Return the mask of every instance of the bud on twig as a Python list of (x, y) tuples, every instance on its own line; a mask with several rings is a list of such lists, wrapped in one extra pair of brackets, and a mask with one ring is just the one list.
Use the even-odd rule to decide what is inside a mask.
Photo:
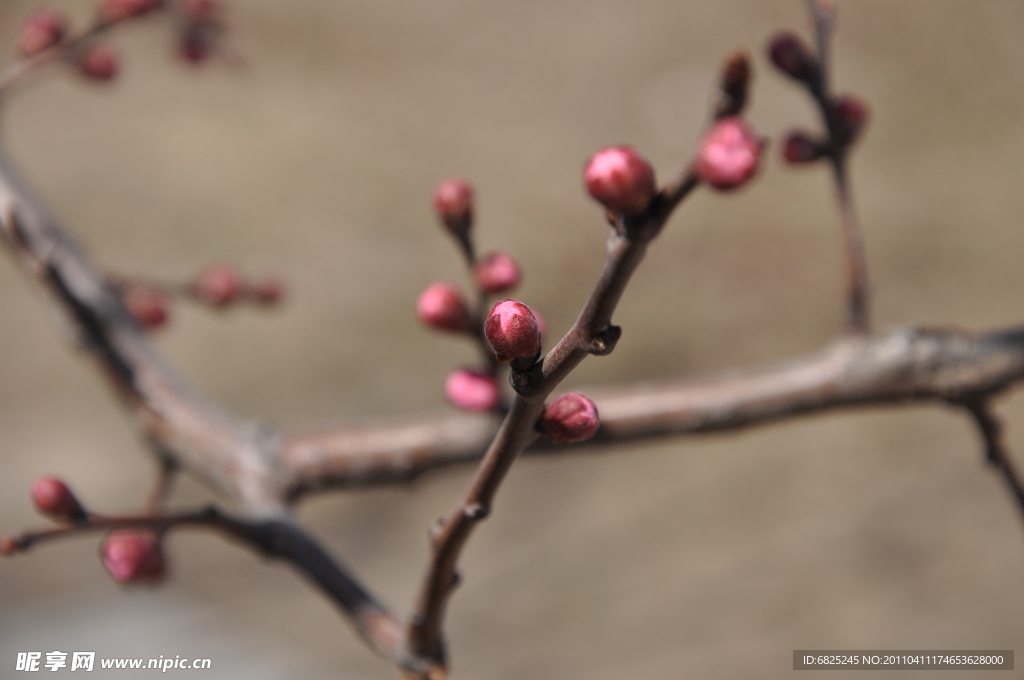
[(847, 95), (836, 98), (831, 105), (836, 121), (837, 131), (840, 138), (838, 142), (845, 146), (853, 143), (865, 127), (869, 116), (869, 111), (866, 104), (859, 98)]
[(123, 294), (122, 300), (128, 311), (139, 325), (148, 330), (154, 330), (165, 325), (169, 317), (169, 310), (167, 297), (164, 292), (151, 286), (143, 284), (131, 284)]
[(776, 67), (785, 74), (799, 81), (811, 84), (818, 76), (818, 65), (816, 59), (798, 36), (792, 33), (786, 32), (776, 35), (769, 43), (769, 56)]
[(446, 396), (452, 403), (460, 408), (471, 411), (487, 411), (494, 407), (499, 402), (499, 390), (494, 377), (487, 373), (473, 370), (460, 369), (451, 373), (446, 380), (445, 389)]
[(31, 487), (31, 498), (38, 511), (42, 514), (58, 520), (71, 521), (82, 519), (86, 516), (85, 510), (66, 484), (62, 480), (49, 476), (40, 476), (33, 483)]
[(697, 172), (701, 179), (714, 188), (721, 190), (732, 190), (741, 186), (757, 171), (761, 150), (761, 142), (745, 121), (735, 116), (717, 121), (701, 140), (696, 166)]
[(423, 291), (418, 300), (416, 310), (418, 319), (424, 324), (439, 330), (454, 332), (468, 332), (471, 327), (471, 321), (469, 309), (462, 295), (456, 287), (446, 282), (439, 282), (433, 284)]
[(145, 582), (156, 583), (166, 576), (166, 561), (157, 535), (151, 531), (132, 529), (122, 529), (110, 533), (103, 541), (100, 552), (104, 567), (115, 580), (122, 583)]
[(23, 56), (30, 56), (61, 42), (67, 30), (67, 19), (62, 13), (51, 9), (43, 8), (35, 11), (28, 19), (18, 35), (17, 46), (18, 53)]
[(514, 359), (535, 357), (539, 354), (541, 347), (541, 336), (536, 317), (527, 305), (514, 300), (505, 300), (494, 305), (485, 323), (485, 335), (494, 350), (498, 360), (505, 363)]
[(592, 197), (611, 211), (628, 215), (642, 212), (650, 202), (656, 191), (655, 175), (653, 167), (642, 153), (630, 146), (617, 146), (603, 149), (594, 154), (587, 162), (584, 172), (584, 179), (587, 190)]
[(284, 283), (277, 276), (267, 275), (259, 279), (251, 286), (250, 293), (255, 302), (260, 305), (267, 306), (271, 306), (280, 302), (284, 295)]
[(77, 67), (82, 75), (95, 81), (110, 81), (116, 76), (119, 69), (119, 59), (116, 52), (107, 45), (93, 45), (77, 58)]
[(485, 293), (494, 294), (509, 291), (519, 284), (521, 277), (519, 267), (513, 258), (504, 252), (497, 252), (484, 257), (475, 264), (473, 270), (477, 285)]
[(590, 399), (579, 393), (571, 392), (565, 394), (546, 406), (538, 422), (538, 428), (555, 442), (565, 443), (580, 442), (591, 438), (596, 432), (600, 423), (596, 407)]
[(201, 302), (216, 307), (224, 307), (237, 301), (242, 292), (242, 282), (234, 267), (225, 263), (219, 263), (210, 266), (196, 279), (192, 287), (193, 294)]
[(750, 73), (750, 66), (748, 56), (743, 52), (737, 52), (726, 61), (723, 67), (720, 80), (720, 99), (716, 107), (715, 118), (721, 118), (738, 115), (742, 112), (746, 104)]
[(456, 237), (462, 239), (467, 238), (473, 223), (474, 209), (474, 199), (472, 187), (468, 182), (457, 178), (451, 178), (441, 182), (435, 190), (433, 197), (433, 204), (435, 211), (443, 225)]
[(804, 132), (796, 131), (788, 134), (782, 149), (783, 158), (787, 162), (793, 164), (809, 163), (818, 160), (826, 154), (825, 145)]

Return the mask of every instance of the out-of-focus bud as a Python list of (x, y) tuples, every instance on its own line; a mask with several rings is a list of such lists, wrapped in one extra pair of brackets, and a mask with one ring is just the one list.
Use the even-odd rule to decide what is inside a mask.
[(587, 191), (596, 200), (612, 212), (629, 215), (641, 212), (647, 207), (656, 191), (655, 173), (651, 164), (643, 154), (631, 146), (615, 146), (600, 150), (589, 159), (584, 170), (584, 180)]
[(262, 277), (253, 283), (250, 289), (250, 293), (253, 299), (257, 304), (265, 306), (271, 306), (279, 303), (284, 296), (285, 290), (283, 281), (278, 277), (271, 275), (267, 275)]
[(19, 547), (16, 541), (10, 538), (4, 538), (0, 543), (0, 555), (7, 556), (13, 555), (17, 551)]
[(848, 145), (854, 142), (865, 127), (869, 117), (869, 111), (867, 105), (859, 98), (847, 95), (836, 98), (832, 104), (840, 138), (839, 142), (844, 145)]
[(133, 529), (122, 529), (111, 532), (103, 541), (100, 551), (104, 567), (114, 580), (123, 583), (145, 582), (154, 583), (161, 581), (165, 576), (167, 567), (158, 536), (152, 531)]
[(539, 354), (541, 347), (541, 336), (535, 315), (525, 304), (514, 300), (505, 300), (494, 305), (485, 323), (485, 335), (495, 352), (497, 359), (503, 363), (519, 358), (531, 358)]
[(116, 76), (119, 69), (119, 56), (110, 46), (100, 44), (90, 47), (78, 57), (77, 62), (78, 71), (84, 76), (97, 81), (110, 81)]
[(457, 178), (450, 178), (441, 182), (434, 191), (433, 198), (433, 204), (435, 211), (443, 225), (454, 235), (461, 238), (466, 238), (473, 224), (474, 210), (474, 196), (472, 187), (468, 182)]
[(128, 311), (139, 325), (148, 330), (154, 330), (166, 325), (170, 315), (167, 297), (164, 292), (151, 286), (142, 284), (135, 284), (128, 287), (123, 294), (123, 302)]
[(820, 142), (804, 132), (796, 131), (788, 134), (782, 148), (783, 159), (787, 162), (793, 164), (801, 164), (813, 162), (823, 157), (826, 152), (824, 145)]
[(484, 257), (474, 265), (474, 274), (478, 287), (486, 293), (494, 294), (508, 291), (517, 286), (521, 279), (520, 269), (514, 259), (506, 253), (498, 252)]
[(20, 55), (27, 56), (35, 54), (60, 42), (63, 38), (67, 29), (67, 20), (64, 14), (52, 9), (44, 8), (35, 11), (28, 19), (18, 35), (17, 44), (17, 50)]
[(448, 399), (455, 405), (460, 408), (471, 411), (486, 411), (494, 407), (499, 402), (499, 390), (496, 381), (490, 374), (484, 372), (462, 369), (450, 373), (445, 384), (445, 392)]
[(761, 150), (761, 143), (747, 123), (740, 118), (732, 117), (717, 121), (701, 141), (696, 166), (697, 173), (704, 182), (719, 190), (731, 190), (742, 186), (757, 171)]
[(571, 392), (565, 394), (546, 406), (538, 422), (539, 429), (555, 442), (568, 443), (584, 441), (592, 437), (596, 432), (600, 423), (596, 407), (590, 399), (579, 393)]
[(186, 19), (195, 22), (215, 21), (220, 13), (220, 3), (215, 0), (184, 0), (181, 4), (181, 9), (182, 13)]
[(206, 60), (212, 52), (213, 44), (209, 32), (200, 25), (190, 25), (183, 28), (178, 37), (177, 50), (179, 56), (191, 64), (198, 64)]
[(102, 0), (99, 6), (99, 16), (102, 23), (107, 25), (123, 21), (156, 9), (162, 5), (162, 0)]
[(743, 52), (737, 52), (728, 59), (723, 66), (720, 79), (720, 99), (716, 107), (715, 118), (721, 118), (738, 115), (743, 111), (747, 101), (747, 95), (751, 69), (748, 56)]
[(471, 327), (470, 311), (461, 293), (454, 285), (444, 282), (437, 282), (425, 289), (418, 299), (416, 311), (418, 319), (424, 324), (439, 330), (461, 333), (469, 331)]
[(243, 287), (241, 279), (235, 268), (227, 263), (219, 263), (210, 266), (196, 279), (193, 285), (193, 292), (198, 301), (217, 307), (223, 307), (236, 302), (239, 298)]
[(33, 483), (31, 487), (31, 498), (38, 511), (42, 514), (58, 520), (71, 521), (81, 519), (85, 517), (84, 509), (67, 485), (62, 480), (49, 476), (40, 476)]
[(817, 60), (797, 35), (787, 32), (782, 32), (771, 39), (769, 46), (769, 55), (771, 60), (780, 71), (797, 80), (808, 83), (817, 78), (818, 68)]

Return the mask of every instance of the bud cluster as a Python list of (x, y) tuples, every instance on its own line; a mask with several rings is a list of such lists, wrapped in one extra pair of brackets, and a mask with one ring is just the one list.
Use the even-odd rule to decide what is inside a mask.
[(217, 308), (223, 308), (244, 301), (250, 301), (263, 306), (269, 306), (278, 303), (284, 295), (283, 282), (275, 276), (267, 275), (252, 281), (244, 280), (235, 267), (226, 263), (215, 263), (204, 270), (188, 287), (188, 291), (193, 298), (202, 303)]

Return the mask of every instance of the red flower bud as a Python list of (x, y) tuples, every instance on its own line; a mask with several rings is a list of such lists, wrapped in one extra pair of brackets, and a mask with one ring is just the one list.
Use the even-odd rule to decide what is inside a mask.
[(457, 178), (451, 178), (443, 181), (437, 186), (433, 195), (433, 205), (436, 213), (443, 224), (455, 235), (463, 237), (467, 235), (473, 223), (474, 208), (474, 197), (471, 185), (465, 181)]
[(178, 55), (186, 61), (194, 64), (198, 64), (206, 60), (211, 54), (213, 45), (209, 32), (200, 25), (188, 25), (180, 32), (177, 44)]
[(25, 57), (35, 54), (60, 42), (66, 33), (67, 21), (65, 15), (55, 10), (43, 8), (35, 11), (28, 19), (18, 35), (17, 44), (18, 52)]
[(7, 556), (13, 555), (19, 548), (18, 544), (14, 539), (8, 538), (4, 538), (0, 543), (0, 555)]
[(495, 379), (489, 374), (484, 372), (461, 369), (451, 373), (446, 380), (445, 389), (446, 396), (452, 403), (460, 408), (471, 411), (485, 411), (494, 407), (499, 402), (499, 390)]
[(488, 255), (474, 265), (474, 274), (478, 287), (485, 292), (493, 294), (500, 293), (510, 290), (519, 284), (521, 277), (520, 270), (514, 259), (505, 253), (499, 252)]
[(235, 268), (228, 264), (220, 263), (212, 265), (199, 275), (193, 285), (193, 292), (198, 301), (217, 307), (222, 307), (233, 303), (237, 301), (242, 291), (242, 282)]
[(587, 162), (584, 172), (585, 185), (590, 195), (609, 210), (616, 213), (633, 214), (643, 211), (650, 202), (656, 191), (655, 173), (651, 164), (642, 153), (630, 146), (617, 146), (603, 149), (594, 154)]
[(139, 325), (148, 330), (154, 330), (165, 325), (169, 317), (169, 309), (166, 295), (160, 290), (147, 285), (131, 285), (123, 294), (123, 301), (128, 311)]
[(809, 163), (819, 159), (825, 154), (825, 149), (822, 144), (805, 133), (797, 131), (789, 133), (783, 146), (783, 159), (789, 163), (796, 164)]
[(494, 350), (499, 361), (507, 362), (517, 358), (529, 358), (537, 355), (541, 348), (541, 337), (536, 317), (526, 304), (513, 300), (505, 300), (494, 305), (485, 323), (485, 335)]
[(156, 9), (162, 4), (162, 0), (102, 0), (99, 6), (99, 14), (101, 22), (105, 24), (113, 24), (145, 13)]
[(251, 294), (256, 303), (265, 306), (271, 306), (280, 302), (284, 295), (285, 291), (283, 282), (275, 276), (269, 275), (261, 278), (254, 283), (251, 288)]
[(584, 441), (592, 437), (596, 432), (600, 423), (596, 407), (590, 399), (579, 393), (571, 392), (565, 394), (546, 406), (538, 422), (539, 428), (555, 442), (567, 443)]
[(122, 529), (111, 532), (103, 541), (100, 552), (104, 567), (115, 580), (122, 583), (141, 582), (156, 583), (165, 577), (167, 567), (158, 536), (152, 531), (133, 529)]
[(40, 476), (33, 483), (31, 487), (31, 497), (38, 511), (42, 514), (58, 520), (73, 520), (85, 518), (85, 510), (66, 484), (62, 480), (49, 476)]
[(810, 82), (817, 77), (818, 68), (817, 61), (799, 37), (789, 32), (777, 34), (769, 43), (769, 55), (772, 61), (779, 70), (793, 78), (805, 82)]
[(108, 46), (102, 44), (91, 47), (78, 57), (77, 64), (80, 73), (86, 77), (98, 81), (110, 81), (116, 76), (119, 69), (119, 58), (116, 52)]
[(741, 118), (731, 117), (722, 119), (715, 123), (702, 139), (696, 166), (697, 173), (704, 182), (719, 190), (731, 190), (742, 186), (756, 171), (759, 163), (761, 148), (761, 143), (749, 126)]
[(462, 295), (456, 287), (446, 282), (438, 282), (425, 289), (418, 299), (417, 306), (417, 316), (421, 322), (436, 329), (452, 332), (468, 332), (471, 326), (470, 312)]
[(843, 96), (835, 99), (832, 104), (841, 144), (848, 145), (854, 142), (866, 125), (869, 115), (868, 107), (862, 100), (853, 96)]

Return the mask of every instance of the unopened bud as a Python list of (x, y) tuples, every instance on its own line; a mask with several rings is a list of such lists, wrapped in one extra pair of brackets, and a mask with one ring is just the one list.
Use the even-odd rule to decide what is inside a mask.
[(799, 81), (810, 83), (817, 77), (818, 67), (816, 59), (798, 36), (792, 33), (785, 32), (777, 35), (772, 39), (769, 45), (769, 55), (771, 60), (780, 71)]
[(719, 190), (732, 190), (741, 186), (757, 171), (761, 150), (761, 142), (745, 121), (735, 116), (717, 121), (701, 140), (696, 166), (697, 173), (704, 182)]
[(67, 20), (64, 14), (52, 9), (43, 8), (35, 11), (28, 19), (18, 35), (17, 44), (18, 53), (24, 56), (30, 56), (59, 43), (63, 38), (67, 29)]
[(722, 69), (720, 80), (721, 95), (715, 113), (715, 118), (721, 118), (738, 115), (742, 112), (746, 104), (748, 87), (750, 78), (750, 66), (748, 56), (743, 52), (737, 52), (726, 61)]
[(494, 407), (499, 401), (499, 389), (494, 377), (484, 372), (462, 369), (452, 372), (448, 377), (445, 384), (445, 392), (448, 399), (455, 405), (460, 408), (471, 411), (487, 411)]
[(165, 325), (169, 318), (169, 309), (167, 296), (160, 290), (148, 285), (140, 284), (130, 285), (123, 295), (123, 302), (128, 311), (139, 325), (148, 330), (154, 330)]
[(792, 164), (800, 164), (813, 162), (824, 156), (826, 151), (823, 144), (804, 132), (797, 131), (789, 133), (783, 145), (782, 152), (784, 160)]
[(0, 555), (7, 556), (13, 555), (19, 548), (17, 541), (8, 537), (0, 541)]
[(470, 330), (471, 322), (469, 309), (461, 293), (454, 285), (444, 282), (437, 282), (425, 289), (418, 299), (416, 311), (418, 319), (423, 323), (436, 329), (452, 332), (466, 332)]
[(114, 24), (156, 9), (161, 6), (163, 0), (102, 0), (99, 6), (99, 16), (102, 24)]
[(220, 263), (212, 265), (199, 275), (193, 285), (193, 293), (198, 300), (206, 304), (217, 307), (224, 307), (237, 301), (242, 291), (242, 282), (235, 268), (228, 264)]
[(157, 535), (151, 531), (135, 529), (122, 529), (111, 532), (103, 541), (100, 552), (104, 567), (115, 580), (121, 583), (145, 582), (156, 583), (166, 576), (166, 561)]
[(204, 30), (202, 26), (196, 25), (189, 25), (182, 29), (178, 38), (177, 49), (178, 55), (186, 61), (194, 64), (198, 64), (206, 60), (212, 52), (212, 42), (208, 31)]
[(433, 195), (433, 204), (435, 211), (443, 225), (454, 235), (464, 238), (468, 235), (473, 223), (474, 209), (474, 201), (473, 190), (470, 184), (462, 179), (451, 178), (443, 181), (436, 188)]
[(485, 323), (485, 335), (494, 350), (499, 361), (506, 362), (519, 358), (530, 358), (539, 354), (541, 347), (541, 336), (535, 314), (524, 304), (514, 300), (505, 300), (494, 305)]
[(587, 162), (584, 172), (585, 187), (592, 197), (612, 212), (630, 215), (642, 212), (650, 202), (656, 191), (655, 173), (651, 164), (641, 152), (630, 146), (617, 146), (603, 149), (594, 154)]
[(78, 57), (77, 64), (80, 73), (88, 78), (98, 81), (110, 81), (116, 76), (119, 69), (119, 58), (116, 52), (108, 46), (102, 44), (91, 47)]
[(268, 275), (259, 279), (251, 286), (250, 293), (255, 302), (260, 305), (267, 306), (271, 306), (280, 302), (285, 293), (285, 289), (283, 281), (276, 276)]
[(591, 438), (596, 432), (600, 423), (596, 407), (590, 399), (579, 393), (571, 392), (565, 394), (546, 406), (538, 422), (538, 426), (552, 441), (563, 443), (580, 442)]
[(484, 257), (474, 265), (474, 275), (478, 286), (482, 291), (492, 294), (506, 292), (517, 286), (521, 278), (519, 267), (513, 258), (504, 252), (497, 252)]
[(31, 487), (31, 499), (39, 512), (54, 519), (69, 521), (85, 518), (85, 510), (66, 484), (62, 480), (49, 476), (40, 476), (33, 483)]
[(832, 104), (841, 144), (848, 145), (853, 143), (865, 127), (869, 117), (869, 111), (867, 105), (860, 99), (854, 96), (843, 96), (835, 99)]

